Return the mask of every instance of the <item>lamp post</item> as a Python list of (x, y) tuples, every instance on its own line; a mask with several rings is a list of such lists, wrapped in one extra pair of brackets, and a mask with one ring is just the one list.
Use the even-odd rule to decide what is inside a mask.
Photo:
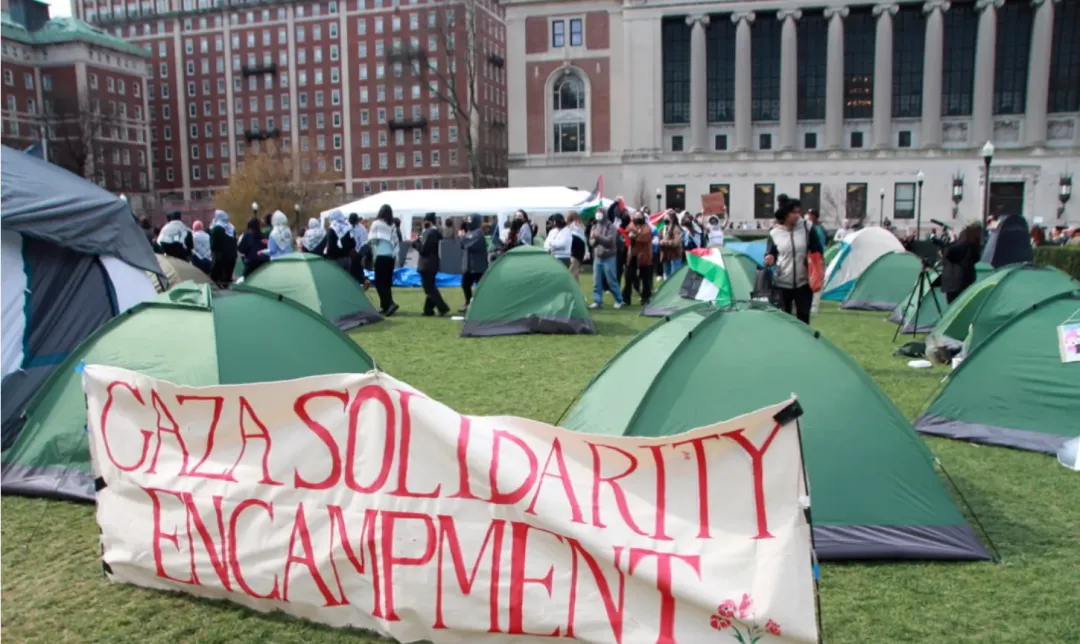
[(883, 227), (884, 215), (884, 208), (885, 190), (886, 189), (882, 188), (879, 193), (879, 227)]
[(981, 152), (984, 162), (984, 198), (982, 218), (982, 224), (984, 229), (987, 227), (990, 213), (990, 177), (989, 173), (995, 148), (991, 141), (987, 141), (983, 147)]
[(952, 200), (954, 204), (953, 211), (953, 219), (957, 217), (959, 205), (963, 198), (963, 190), (964, 176), (958, 173), (959, 174), (954, 175), (952, 185)]
[(916, 240), (920, 239), (921, 231), (921, 209), (922, 193), (925, 177), (924, 173), (920, 170), (917, 175), (917, 192), (916, 215), (916, 225), (915, 238)]
[(295, 220), (295, 227), (298, 232), (302, 231), (300, 214), (301, 215), (301, 206), (297, 203), (294, 204)]
[(1058, 217), (1061, 218), (1064, 214), (1067, 202), (1071, 199), (1072, 175), (1068, 174), (1064, 174), (1060, 176), (1059, 187), (1059, 194), (1058, 196), (1060, 204), (1058, 211)]
[(658, 214), (661, 210), (662, 191), (659, 187), (656, 191), (657, 208), (656, 211)]
[(258, 211), (259, 205), (258, 203), (253, 201), (251, 205), (251, 209), (252, 211), (253, 217), (258, 217)]

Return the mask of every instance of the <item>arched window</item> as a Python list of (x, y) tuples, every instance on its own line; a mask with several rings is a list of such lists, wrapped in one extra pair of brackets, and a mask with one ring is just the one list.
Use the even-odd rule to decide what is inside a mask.
[(554, 153), (577, 153), (586, 151), (586, 94), (584, 82), (574, 73), (567, 73), (553, 83), (552, 118), (554, 141)]

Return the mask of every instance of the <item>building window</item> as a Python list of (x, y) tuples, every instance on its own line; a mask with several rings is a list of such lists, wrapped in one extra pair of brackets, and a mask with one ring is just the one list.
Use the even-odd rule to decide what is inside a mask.
[(770, 133), (763, 133), (759, 135), (759, 148), (762, 150), (771, 150), (771, 145), (772, 141)]
[(1055, 113), (1080, 111), (1080, 39), (1076, 38), (1080, 31), (1080, 2), (1054, 4), (1054, 30), (1051, 63), (1051, 74), (1049, 91), (1048, 112)]
[(798, 77), (797, 106), (799, 120), (823, 120), (825, 116), (825, 106), (827, 62), (827, 49), (822, 43), (827, 43), (828, 33), (828, 24), (822, 12), (818, 11), (813, 13), (805, 12), (803, 18), (797, 22)]
[(1028, 71), (1032, 28), (1033, 10), (1030, 2), (1008, 2), (997, 11), (998, 22), (996, 39), (993, 114), (1022, 114), (1025, 110)]
[(677, 210), (685, 210), (686, 187), (682, 183), (677, 185), (667, 185), (665, 189), (666, 197), (666, 207)]
[(586, 124), (586, 100), (584, 83), (577, 75), (569, 73), (564, 75), (555, 82), (553, 89), (552, 117), (555, 153), (567, 153), (584, 152), (586, 148), (585, 130)]
[(759, 16), (752, 25), (752, 121), (779, 121), (781, 35), (782, 22), (772, 13), (766, 13)]
[(808, 132), (804, 134), (804, 149), (817, 149), (817, 137), (816, 132)]
[(903, 148), (910, 148), (912, 143), (912, 138), (910, 130), (901, 130), (898, 135), (898, 147)]
[(969, 116), (972, 112), (974, 72), (978, 26), (978, 17), (973, 4), (956, 5), (944, 14), (945, 48), (943, 64), (943, 83), (942, 116)]
[(925, 45), (925, 15), (921, 6), (903, 4), (894, 19), (892, 116), (900, 118), (907, 117), (912, 118), (922, 116), (922, 91)]
[(555, 20), (551, 22), (552, 34), (552, 48), (560, 48), (565, 46), (565, 20)]
[(570, 46), (577, 47), (582, 46), (583, 42), (583, 21), (581, 18), (569, 19), (570, 33)]
[[(734, 121), (735, 103), (734, 66), (735, 54), (736, 26), (728, 19), (710, 21), (706, 33), (707, 78), (707, 122), (730, 122)], [(683, 29), (689, 39), (690, 30), (684, 24)], [(689, 46), (687, 50), (689, 56)]]
[(916, 183), (896, 183), (894, 190), (894, 211), (893, 216), (894, 220), (905, 219), (912, 219), (915, 217)]
[(665, 19), (662, 24), (662, 63), (663, 85), (663, 123), (668, 124), (689, 123), (690, 59), (690, 32), (685, 23), (685, 18), (679, 17)]
[(867, 119), (872, 117), (873, 86), (875, 59), (876, 20), (870, 7), (852, 8), (849, 15), (844, 21), (844, 119)]
[(755, 184), (754, 189), (754, 219), (772, 219), (775, 210), (774, 195), (774, 184)]
[(864, 219), (866, 215), (867, 197), (867, 184), (863, 183), (849, 183), (847, 186), (847, 193), (845, 205), (846, 218), (852, 221)]
[(859, 131), (852, 131), (850, 137), (850, 147), (853, 149), (859, 149), (863, 147), (864, 141), (863, 132)]
[(820, 198), (821, 186), (817, 183), (805, 183), (800, 185), (800, 194), (799, 198), (801, 203), (801, 207), (804, 213), (812, 210), (820, 215)]
[(671, 148), (672, 152), (682, 152), (684, 143), (682, 135), (676, 135), (672, 136), (671, 143)]
[(716, 151), (726, 151), (728, 147), (727, 135), (721, 134), (717, 134), (714, 138), (714, 147)]

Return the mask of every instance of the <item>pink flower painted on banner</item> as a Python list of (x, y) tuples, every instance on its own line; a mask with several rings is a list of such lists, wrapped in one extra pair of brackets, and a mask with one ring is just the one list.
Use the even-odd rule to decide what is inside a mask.
[(772, 635), (777, 636), (781, 636), (781, 629), (778, 623), (771, 619), (767, 621), (765, 627), (766, 631)]
[(716, 630), (721, 631), (731, 626), (732, 623), (730, 619), (714, 614), (710, 620), (710, 626)]
[(747, 619), (751, 614), (750, 610), (752, 607), (752, 600), (749, 594), (744, 593), (741, 601), (739, 605), (739, 619)]
[(720, 604), (716, 613), (723, 617), (731, 618), (735, 616), (737, 610), (736, 603), (732, 600), (729, 599)]

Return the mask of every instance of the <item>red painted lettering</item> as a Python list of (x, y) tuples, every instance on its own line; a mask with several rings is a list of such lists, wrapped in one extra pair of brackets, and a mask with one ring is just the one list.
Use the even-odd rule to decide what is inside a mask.
[[(592, 496), (591, 500), (592, 506), (593, 526), (601, 528), (607, 527), (600, 518), (600, 496), (601, 484), (609, 484), (615, 499), (615, 503), (624, 523), (637, 534), (648, 537), (648, 533), (639, 527), (631, 514), (625, 493), (617, 481), (628, 476), (636, 470), (638, 465), (638, 460), (633, 454), (621, 448), (611, 445), (587, 443), (592, 453), (593, 475)], [(601, 467), (600, 448), (605, 448), (618, 453), (626, 457), (629, 463), (624, 473), (609, 477), (602, 476)]]
[(753, 539), (774, 538), (769, 532), (764, 494), (763, 475), (763, 458), (771, 443), (781, 427), (779, 423), (775, 423), (773, 428), (760, 449), (754, 446), (745, 436), (742, 429), (724, 433), (723, 436), (731, 438), (744, 449), (751, 458), (754, 493), (754, 499), (756, 511), (758, 533)]
[[(161, 398), (155, 390), (151, 390), (151, 398), (152, 406), (157, 415), (157, 447), (147, 473), (152, 474), (156, 473), (156, 468), (161, 451), (163, 440), (163, 434), (168, 433), (174, 436), (181, 453), (181, 463), (178, 474), (182, 476), (189, 474), (187, 468), (189, 456), (188, 451), (181, 434), (179, 425)], [(172, 427), (165, 427), (162, 423), (163, 417), (167, 418)]]
[[(494, 504), (514, 504), (520, 502), (526, 495), (536, 481), (537, 475), (538, 460), (535, 454), (527, 444), (519, 437), (507, 431), (497, 429), (493, 431), (492, 444), (492, 454), (489, 472), (489, 479), (491, 491), (491, 497), (490, 502)], [(498, 476), (501, 450), (500, 446), (504, 440), (515, 443), (526, 456), (529, 462), (529, 472), (525, 480), (516, 490), (509, 492), (501, 492), (498, 488)], [(515, 467), (515, 472), (519, 469)]]
[(349, 397), (346, 391), (320, 390), (300, 395), (294, 403), (294, 412), (297, 416), (316, 436), (326, 447), (329, 453), (330, 472), (324, 480), (317, 482), (310, 482), (301, 477), (298, 471), (294, 471), (294, 487), (298, 489), (329, 489), (337, 484), (341, 476), (342, 468), (342, 462), (340, 450), (330, 430), (313, 419), (307, 410), (308, 402), (318, 398), (333, 398), (341, 401), (343, 410), (348, 409)]
[(642, 447), (652, 453), (656, 467), (655, 527), (655, 532), (651, 537), (656, 540), (669, 541), (674, 540), (665, 533), (666, 523), (666, 470), (662, 450), (667, 445), (647, 445)]
[(699, 529), (698, 538), (706, 539), (711, 537), (709, 525), (708, 486), (707, 466), (704, 445), (704, 441), (708, 440), (719, 439), (719, 435), (714, 434), (674, 443), (673, 447), (689, 444), (693, 447), (697, 464), (699, 519)]
[(614, 566), (618, 583), (617, 598), (613, 597), (607, 578), (596, 559), (581, 543), (574, 539), (566, 538), (572, 553), (572, 569), (567, 630), (565, 636), (571, 639), (575, 637), (574, 630), (576, 611), (576, 605), (579, 559), (584, 560), (596, 583), (596, 590), (604, 604), (605, 611), (612, 629), (613, 638), (617, 644), (622, 641), (624, 617), (625, 587), (625, 575), (619, 567), (623, 546), (614, 546)]
[[(526, 512), (535, 515), (535, 506), (542, 488), (545, 477), (555, 478), (560, 481), (571, 511), (571, 522), (585, 524), (579, 503), (576, 497), (567, 467), (563, 456), (560, 442), (556, 437), (552, 442), (551, 449), (542, 472), (532, 500)], [(548, 469), (554, 459), (558, 470), (558, 474), (549, 474)]]
[[(272, 445), (270, 433), (264, 423), (259, 419), (247, 398), (241, 395), (239, 399), (239, 420), (242, 444), (240, 453), (228, 473), (230, 477), (242, 460), (250, 439), (261, 439), (265, 443), (261, 461), (262, 477), (258, 483), (265, 485), (282, 486), (283, 482), (275, 481), (269, 474), (269, 458), (271, 454)], [(254, 432), (248, 432), (245, 420), (249, 418), (256, 429)]]
[[(394, 597), (393, 570), (395, 566), (419, 566), (430, 562), (435, 553), (436, 545), (436, 533), (434, 523), (431, 517), (425, 514), (410, 512), (383, 511), (381, 526), (381, 544), (386, 602), (386, 609), (385, 618), (388, 622), (401, 620), (396, 611)], [(400, 520), (418, 520), (423, 522), (425, 532), (423, 553), (419, 556), (395, 556), (393, 552), (395, 543), (394, 538), (395, 524)]]
[[(198, 509), (193, 495), (189, 492), (184, 492), (183, 498), (189, 535), (193, 535), (192, 528), (198, 533), (211, 564), (222, 586), (227, 590), (231, 590), (231, 582), (228, 571), (227, 560), (228, 555), (226, 534), (224, 530), (224, 519), (222, 511), (222, 496), (216, 495), (212, 496), (217, 526), (217, 540), (221, 543), (220, 552), (213, 535), (211, 535)], [(196, 556), (194, 545), (194, 537), (191, 536), (192, 546), (190, 550), (190, 560), (193, 580), (197, 585), (204, 585), (197, 575)]]
[(207, 437), (205, 452), (203, 456), (190, 472), (190, 476), (223, 481), (236, 482), (231, 470), (221, 473), (210, 473), (198, 471), (209, 458), (213, 450), (216, 433), (223, 407), (223, 396), (199, 396), (177, 395), (177, 403), (182, 406), (189, 401), (213, 401), (212, 417)]
[[(343, 605), (345, 600), (336, 598), (323, 578), (317, 566), (305, 514), (303, 502), (297, 505), (295, 520), (289, 540), (288, 554), (285, 565), (282, 595), (282, 600), (289, 602), (289, 587), (292, 564), (304, 565), (325, 601), (324, 608)], [(295, 547), (298, 540), (303, 551), (298, 555), (296, 554)]]
[(274, 575), (272, 588), (267, 594), (261, 594), (254, 590), (247, 582), (241, 570), (238, 552), (238, 524), (242, 513), (249, 507), (260, 507), (265, 510), (272, 522), (274, 518), (273, 505), (259, 499), (245, 499), (238, 504), (230, 516), (227, 544), (228, 560), (232, 574), (241, 590), (248, 595), (255, 598), (277, 600), (281, 599), (278, 575)]
[[(161, 544), (162, 540), (168, 541), (179, 551), (179, 542), (177, 532), (165, 533), (162, 529), (162, 511), (160, 495), (170, 495), (174, 497), (182, 504), (184, 503), (183, 493), (165, 489), (155, 488), (142, 488), (150, 497), (152, 505), (152, 554), (155, 564), (157, 577), (180, 583), (189, 584), (196, 584), (197, 580), (193, 569), (191, 570), (192, 576), (187, 579), (174, 578), (167, 574), (164, 568), (163, 553)], [(189, 535), (189, 549), (190, 547), (190, 532)]]
[(344, 602), (351, 603), (346, 595), (334, 557), (336, 550), (336, 541), (340, 540), (346, 558), (358, 574), (366, 574), (366, 569), (364, 549), (367, 548), (371, 558), (371, 587), (373, 591), (373, 603), (372, 616), (382, 618), (381, 588), (378, 563), (376, 556), (376, 524), (378, 517), (378, 510), (365, 509), (358, 547), (354, 550), (350, 543), (345, 526), (345, 520), (342, 507), (334, 505), (327, 506), (330, 523), (330, 562), (339, 591)]
[(629, 572), (632, 576), (635, 569), (641, 562), (650, 557), (656, 557), (656, 584), (661, 596), (658, 635), (656, 644), (675, 644), (675, 622), (676, 602), (672, 592), (673, 580), (673, 561), (678, 560), (689, 566), (700, 579), (700, 555), (681, 555), (637, 548), (629, 548)]
[(401, 433), (399, 449), (399, 464), (397, 474), (397, 488), (389, 493), (396, 496), (415, 498), (438, 498), (441, 491), (441, 484), (437, 485), (432, 492), (412, 492), (407, 489), (408, 455), (411, 437), (411, 417), (409, 411), (409, 400), (418, 394), (411, 392), (398, 390), (401, 406)]
[[(393, 461), (395, 441), (395, 410), (389, 395), (385, 389), (376, 385), (369, 385), (360, 389), (349, 408), (349, 426), (346, 449), (345, 483), (351, 489), (360, 493), (375, 493), (383, 487), (389, 477)], [(381, 466), (378, 474), (370, 485), (361, 485), (356, 479), (355, 467), (357, 459), (357, 436), (360, 411), (364, 403), (370, 400), (377, 402), (383, 406), (386, 416), (385, 426), (383, 434), (385, 442)]]
[[(532, 635), (556, 637), (560, 636), (561, 629), (557, 626), (554, 631), (546, 634), (528, 633), (524, 630), (524, 619), (525, 607), (524, 588), (526, 584), (538, 584), (544, 587), (550, 596), (553, 590), (552, 585), (554, 566), (550, 567), (545, 575), (540, 578), (529, 578), (525, 576), (528, 532), (532, 530), (540, 530), (525, 523), (517, 522), (512, 522), (512, 537), (510, 575), (509, 614), (509, 627), (507, 633), (511, 635)], [(563, 537), (555, 536), (561, 542)]]
[(100, 429), (107, 456), (112, 464), (122, 471), (131, 472), (142, 466), (147, 456), (149, 443), (152, 432), (145, 429), (139, 430), (143, 437), (141, 452), (138, 462), (131, 466), (122, 465), (116, 459), (111, 449), (106, 429), (108, 416), (114, 402), (113, 389), (117, 387), (127, 389), (140, 405), (145, 405), (142, 395), (137, 388), (123, 381), (114, 381), (108, 385), (106, 389), (107, 396), (100, 418)]
[(464, 557), (452, 516), (438, 515), (439, 525), (435, 617), (433, 628), (444, 629), (448, 628), (443, 618), (443, 594), (444, 546), (448, 546), (451, 560), (459, 587), (466, 596), (471, 593), (487, 547), (491, 544), (490, 580), (489, 595), (490, 619), (489, 633), (499, 633), (499, 587), (502, 543), (505, 530), (505, 521), (501, 519), (492, 520), (470, 572), (466, 572)]
[(479, 500), (471, 491), (470, 480), (470, 472), (468, 464), (468, 448), (471, 431), (471, 422), (469, 417), (461, 415), (460, 418), (459, 430), (457, 442), (457, 458), (459, 477), (459, 482), (458, 491), (448, 498), (461, 498)]

